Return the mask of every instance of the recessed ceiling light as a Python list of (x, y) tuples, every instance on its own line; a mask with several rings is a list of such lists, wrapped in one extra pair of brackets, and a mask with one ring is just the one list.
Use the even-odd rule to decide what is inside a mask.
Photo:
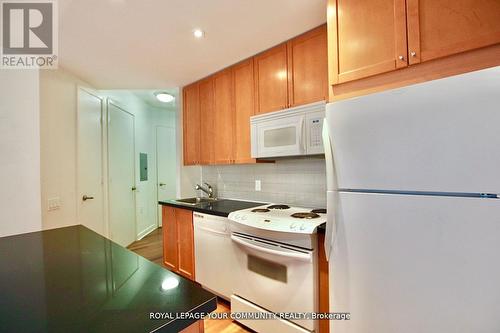
[(193, 33), (194, 37), (199, 38), (200, 38), (204, 37), (204, 33), (205, 34), (203, 30), (199, 29), (195, 29), (194, 31), (193, 29)]
[(154, 94), (157, 99), (161, 102), (165, 103), (169, 103), (173, 101), (174, 101), (175, 97), (172, 95), (168, 93), (164, 92), (158, 92)]

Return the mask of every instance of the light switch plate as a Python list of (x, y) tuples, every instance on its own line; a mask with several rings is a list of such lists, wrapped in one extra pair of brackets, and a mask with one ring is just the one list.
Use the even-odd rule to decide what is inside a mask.
[(261, 180), (255, 180), (255, 191), (261, 191)]
[(52, 211), (57, 210), (61, 208), (60, 198), (59, 197), (56, 197), (48, 199), (48, 211)]

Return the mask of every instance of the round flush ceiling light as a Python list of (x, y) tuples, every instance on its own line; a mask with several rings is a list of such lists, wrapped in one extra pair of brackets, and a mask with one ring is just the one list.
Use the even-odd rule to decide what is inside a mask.
[(194, 37), (199, 38), (205, 37), (204, 36), (205, 34), (203, 30), (199, 29), (195, 29), (194, 31), (193, 29), (193, 33)]
[(158, 92), (154, 94), (157, 99), (161, 102), (165, 103), (169, 103), (173, 101), (174, 101), (175, 97), (172, 95), (168, 93), (164, 92)]

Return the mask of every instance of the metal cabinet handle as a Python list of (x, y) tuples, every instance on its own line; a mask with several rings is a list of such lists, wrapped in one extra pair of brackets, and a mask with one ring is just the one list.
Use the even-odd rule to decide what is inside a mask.
[(132, 191), (136, 191), (137, 189), (136, 185), (135, 187), (134, 185), (131, 189)]
[(416, 52), (415, 51), (411, 51), (410, 54), (412, 57), (416, 57)]
[(163, 183), (159, 183), (159, 186), (165, 186), (167, 184)]
[(82, 200), (84, 201), (88, 200), (92, 200), (95, 198), (92, 196), (83, 195)]
[(402, 55), (401, 55), (397, 58), (400, 60), (404, 60), (404, 56)]

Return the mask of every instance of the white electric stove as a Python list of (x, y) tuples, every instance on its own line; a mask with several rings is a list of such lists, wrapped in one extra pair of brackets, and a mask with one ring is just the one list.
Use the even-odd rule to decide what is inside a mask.
[(316, 233), (317, 227), (327, 222), (326, 209), (317, 209), (294, 207), (281, 204), (268, 204), (261, 206), (237, 211), (230, 213), (228, 217), (232, 222), (232, 231), (253, 234), (256, 236), (287, 243), (293, 245), (310, 249), (316, 248), (312, 236)]
[[(317, 256), (318, 247), (316, 231), (318, 226), (326, 222), (326, 209), (313, 210), (309, 208), (290, 207), (286, 205), (269, 204), (258, 207), (236, 211), (229, 214), (231, 237), (234, 248), (235, 259), (234, 272), (235, 284), (231, 301), (232, 312), (244, 312), (305, 313), (318, 312), (318, 279)], [(260, 333), (273, 332), (291, 332), (295, 333), (318, 332), (318, 322), (310, 319), (296, 319), (288, 320), (282, 318), (274, 320), (237, 320), (241, 323)]]

